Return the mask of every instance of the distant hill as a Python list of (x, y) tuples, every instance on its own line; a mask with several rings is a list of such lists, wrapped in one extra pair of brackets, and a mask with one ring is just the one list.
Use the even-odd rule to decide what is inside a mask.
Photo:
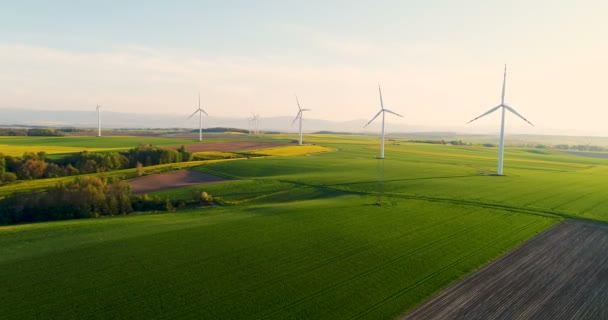
[[(52, 127), (59, 128), (64, 127), (97, 128), (96, 111), (58, 111), (9, 109), (0, 109), (0, 126), (41, 127)], [(138, 129), (149, 128), (198, 128), (198, 121), (192, 119), (188, 120), (187, 116), (171, 114), (141, 114), (104, 111), (102, 115), (102, 127), (107, 129), (126, 128)], [(363, 119), (339, 122), (335, 121), (322, 120), (310, 118), (305, 120), (304, 132), (318, 132), (322, 131), (348, 133), (369, 133), (378, 132), (379, 124), (374, 124), (364, 129), (363, 125), (367, 122)], [(265, 131), (296, 132), (298, 126), (292, 126), (293, 117), (278, 116), (276, 117), (262, 117), (259, 126), (260, 130)], [(249, 124), (247, 119), (216, 117), (203, 117), (203, 128), (212, 128), (216, 127), (229, 128), (235, 128), (241, 130), (249, 130)], [(405, 130), (406, 126), (402, 125), (394, 125), (390, 131), (395, 132), (399, 129)], [(423, 127), (406, 127), (410, 130), (422, 131)]]

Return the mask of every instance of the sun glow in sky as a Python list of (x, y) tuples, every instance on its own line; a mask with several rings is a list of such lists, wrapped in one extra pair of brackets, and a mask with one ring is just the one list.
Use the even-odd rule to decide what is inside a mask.
[[(212, 115), (226, 117), (244, 117), (253, 111), (268, 116), (295, 116), (295, 92), (304, 107), (314, 109), (307, 117), (330, 120), (370, 119), (380, 108), (376, 84), (381, 83), (386, 107), (405, 116), (389, 120), (404, 127), (411, 125), (467, 131), (466, 122), (500, 103), (503, 65), (508, 64), (506, 102), (537, 125), (531, 132), (541, 133), (558, 130), (575, 134), (608, 134), (606, 94), (608, 67), (608, 2), (604, 1), (435, 1), (40, 1), (16, 1), (1, 4), (0, 17), (0, 108), (19, 108), (55, 110), (93, 110), (98, 103), (114, 111), (191, 114), (200, 90), (204, 108)], [(478, 121), (480, 126), (498, 127), (499, 117), (498, 112)], [(511, 115), (507, 120), (511, 131), (524, 130), (526, 123)]]

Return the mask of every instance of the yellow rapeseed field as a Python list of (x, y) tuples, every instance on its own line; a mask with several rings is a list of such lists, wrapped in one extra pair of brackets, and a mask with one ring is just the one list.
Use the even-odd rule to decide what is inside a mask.
[(301, 146), (288, 146), (272, 148), (259, 149), (251, 152), (260, 155), (277, 156), (292, 156), (309, 154), (313, 153), (330, 152), (335, 149), (316, 145), (303, 145)]

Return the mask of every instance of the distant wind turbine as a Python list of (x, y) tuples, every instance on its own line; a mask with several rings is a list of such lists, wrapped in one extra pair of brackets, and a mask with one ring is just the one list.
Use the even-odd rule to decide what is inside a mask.
[(251, 118), (247, 118), (249, 126), (249, 134), (259, 134), (259, 122), (260, 118), (259, 114), (256, 114), (252, 113), (252, 117)]
[(201, 108), (200, 101), (200, 93), (199, 91), (198, 100), (198, 108), (188, 119), (192, 118), (196, 113), (199, 113), (199, 141), (202, 141), (202, 115), (203, 113), (208, 116), (208, 114)]
[(255, 114), (253, 115), (254, 123), (254, 132), (255, 134), (259, 134), (259, 128), (260, 116), (259, 114)]
[(100, 110), (101, 106), (99, 105), (98, 105), (96, 107), (97, 114), (98, 126), (98, 137), (101, 137), (101, 125)]
[(370, 124), (381, 114), (382, 114), (382, 123), (381, 138), (381, 142), (380, 159), (384, 159), (384, 147), (385, 127), (385, 113), (387, 112), (395, 115), (400, 117), (404, 117), (390, 110), (384, 108), (383, 103), (382, 94), (381, 90), (380, 85), (378, 85), (379, 93), (380, 97), (381, 109), (364, 127), (366, 127)]
[(300, 105), (299, 101), (296, 94), (296, 100), (298, 107), (299, 110), (293, 122), (292, 123), (292, 127), (294, 123), (295, 125), (296, 120), (300, 119), (299, 120), (299, 145), (301, 145), (303, 144), (302, 135), (302, 126), (303, 112), (306, 111), (311, 111), (311, 109), (303, 109)]
[(505, 109), (508, 110), (522, 119), (531, 125), (534, 126), (533, 124), (521, 115), (511, 107), (505, 104), (504, 100), (505, 94), (506, 76), (506, 72), (507, 68), (505, 63), (502, 89), (501, 104), (493, 108), (479, 116), (468, 122), (467, 124), (472, 122), (489, 114), (495, 111), (500, 108), (502, 108), (500, 138), (499, 151), (498, 170), (497, 174), (502, 176), (503, 168), (504, 141), (505, 114)]

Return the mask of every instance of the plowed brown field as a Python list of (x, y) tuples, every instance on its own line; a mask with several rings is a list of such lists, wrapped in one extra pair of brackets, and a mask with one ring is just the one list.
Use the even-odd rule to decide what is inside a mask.
[(131, 188), (133, 194), (141, 194), (189, 186), (226, 180), (225, 178), (212, 175), (192, 170), (180, 170), (174, 172), (155, 174), (127, 180)]

